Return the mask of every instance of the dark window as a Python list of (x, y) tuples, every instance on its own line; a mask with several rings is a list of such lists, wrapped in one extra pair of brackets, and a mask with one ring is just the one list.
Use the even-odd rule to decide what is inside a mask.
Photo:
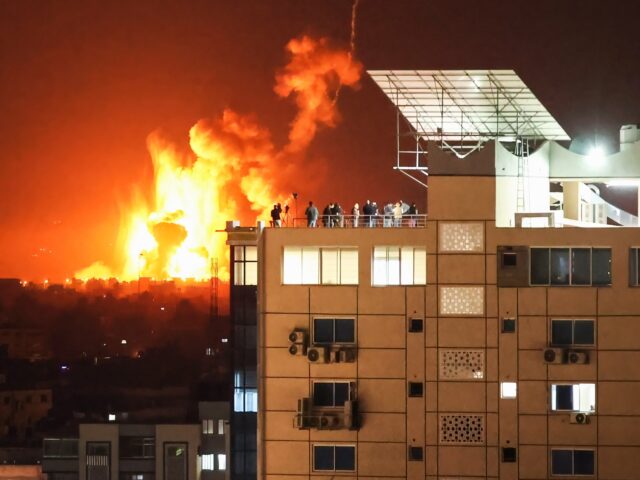
[(409, 321), (409, 332), (414, 333), (418, 333), (423, 332), (423, 319), (415, 318), (411, 318)]
[(86, 449), (86, 455), (106, 456), (110, 455), (109, 454), (109, 447), (110, 447), (109, 443), (103, 442), (87, 442)]
[(313, 343), (318, 344), (347, 343), (355, 343), (355, 320), (352, 318), (314, 318)]
[(505, 252), (502, 256), (502, 265), (505, 267), (513, 267), (517, 266), (517, 253), (513, 252)]
[(314, 471), (355, 471), (355, 446), (333, 445), (313, 445), (313, 467)]
[(408, 387), (408, 393), (409, 397), (422, 397), (423, 395), (423, 383), (421, 382), (409, 382)]
[(593, 345), (595, 341), (595, 334), (594, 330), (595, 324), (593, 320), (566, 320), (551, 320), (551, 344), (555, 346), (582, 345)]
[(574, 403), (573, 402), (573, 385), (556, 385), (556, 399), (555, 410), (565, 410), (572, 411)]
[(517, 449), (513, 447), (506, 447), (502, 448), (502, 462), (507, 463), (513, 463), (517, 461)]
[(78, 458), (78, 439), (43, 439), (43, 457), (48, 458)]
[(603, 248), (594, 248), (592, 252), (592, 285), (611, 285), (611, 249)]
[(121, 437), (119, 446), (120, 458), (155, 458), (155, 438), (151, 437)]
[(408, 457), (409, 461), (422, 461), (423, 459), (423, 447), (409, 446), (408, 453)]
[(549, 248), (531, 248), (531, 285), (549, 285)]
[(587, 248), (575, 248), (571, 250), (572, 254), (572, 284), (577, 285), (587, 285), (591, 284), (591, 251)]
[(595, 469), (595, 455), (593, 450), (555, 449), (551, 451), (551, 475), (594, 475)]
[(168, 443), (164, 445), (164, 478), (175, 480), (186, 480), (187, 474), (187, 443)]
[(640, 256), (638, 247), (634, 247), (629, 249), (629, 286), (640, 286)]
[(502, 325), (501, 329), (502, 333), (515, 333), (516, 329), (516, 319), (514, 318), (503, 318), (502, 321)]
[(569, 285), (569, 248), (552, 248), (550, 251), (550, 285)]
[(313, 386), (313, 402), (314, 406), (325, 407), (334, 407), (343, 406), (346, 401), (349, 400), (349, 396), (350, 386), (348, 382), (315, 382)]

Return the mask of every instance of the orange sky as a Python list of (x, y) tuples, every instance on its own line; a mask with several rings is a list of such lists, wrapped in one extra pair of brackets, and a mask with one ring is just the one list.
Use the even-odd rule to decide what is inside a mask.
[[(118, 203), (128, 200), (134, 185), (150, 193), (153, 167), (146, 147), (147, 134), (159, 129), (179, 146), (187, 147), (189, 128), (200, 119), (219, 116), (226, 106), (243, 113), (253, 113), (272, 131), (276, 145), (283, 145), (296, 107), (273, 94), (274, 74), (285, 62), (284, 45), (292, 38), (304, 33), (328, 36), (338, 42), (348, 43), (351, 2), (344, 0), (210, 1), (126, 0), (25, 0), (0, 2), (0, 251), (0, 277), (13, 276), (30, 279), (61, 279), (96, 260), (111, 260), (120, 217)], [(614, 145), (619, 124), (640, 122), (638, 35), (623, 36), (624, 32), (634, 32), (640, 8), (634, 3), (612, 12), (599, 2), (544, 0), (525, 10), (510, 1), (494, 1), (491, 8), (466, 0), (446, 7), (433, 2), (361, 0), (357, 42), (359, 58), (369, 68), (515, 68), (571, 135), (599, 135)], [(312, 198), (321, 204), (336, 199), (348, 207), (376, 193), (378, 203), (401, 197), (424, 207), (424, 190), (390, 169), (395, 160), (395, 117), (391, 105), (367, 78), (358, 92), (344, 91), (340, 96), (341, 124), (334, 130), (323, 129), (309, 149), (309, 158), (326, 160), (331, 178), (320, 191), (306, 191), (301, 178), (299, 206)]]

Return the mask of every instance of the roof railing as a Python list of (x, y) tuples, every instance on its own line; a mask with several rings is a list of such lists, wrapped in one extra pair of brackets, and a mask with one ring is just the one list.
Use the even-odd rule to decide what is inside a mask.
[[(313, 226), (306, 217), (289, 217), (285, 216), (281, 221), (280, 227), (285, 228), (393, 228), (425, 228), (427, 223), (427, 214), (409, 215), (405, 214), (397, 218), (392, 215), (383, 215), (320, 215)], [(269, 221), (269, 226), (274, 227), (273, 221)]]

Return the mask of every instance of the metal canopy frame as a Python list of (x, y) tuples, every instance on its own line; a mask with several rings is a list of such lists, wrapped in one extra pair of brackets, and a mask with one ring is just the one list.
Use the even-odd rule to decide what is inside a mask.
[[(495, 139), (506, 143), (513, 142), (515, 154), (521, 156), (526, 149), (522, 146), (536, 140), (570, 140), (569, 136), (513, 70), (376, 70), (367, 72), (397, 108), (397, 159), (395, 169), (423, 185), (427, 172), (427, 166), (422, 163), (426, 152), (424, 141), (438, 141), (442, 149), (449, 150), (461, 159), (481, 148), (485, 142)], [(411, 136), (416, 145), (410, 150), (405, 150), (401, 140)], [(409, 154), (412, 162), (403, 161)]]

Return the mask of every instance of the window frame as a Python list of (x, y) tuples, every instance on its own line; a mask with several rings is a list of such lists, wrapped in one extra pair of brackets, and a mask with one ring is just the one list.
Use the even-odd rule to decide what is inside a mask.
[[(576, 383), (563, 382), (559, 383), (549, 383), (549, 408), (551, 413), (557, 413), (561, 414), (572, 413), (580, 413), (595, 414), (597, 410), (597, 383)], [(557, 393), (555, 393), (556, 397), (556, 408), (554, 408), (554, 387), (569, 387), (582, 386), (583, 385), (593, 385), (594, 403), (592, 406), (593, 408), (588, 410), (579, 408), (579, 404), (577, 409), (561, 409), (557, 408)], [(582, 401), (578, 398), (578, 404)], [(583, 395), (578, 388), (580, 395)]]
[[(285, 286), (308, 285), (352, 286), (356, 286), (360, 284), (359, 259), (359, 248), (356, 246), (341, 246), (284, 246), (282, 250), (281, 265), (281, 285)], [(286, 282), (286, 270), (285, 259), (287, 250), (300, 249), (300, 255), (299, 261), (300, 271), (300, 275), (299, 282)], [(331, 282), (327, 280), (323, 274), (323, 252), (327, 252), (335, 250), (337, 255), (336, 268), (336, 282)], [(343, 280), (343, 254), (346, 252), (355, 252), (356, 271), (355, 272), (355, 282), (350, 282), (348, 280)], [(311, 255), (315, 255), (317, 260), (317, 278), (313, 281), (306, 281), (304, 271), (304, 252), (306, 251)]]
[(629, 247), (629, 287), (640, 287), (640, 247), (636, 246)]
[[(594, 283), (594, 251), (608, 251), (610, 265), (612, 268), (613, 262), (613, 251), (612, 247), (604, 246), (578, 246), (573, 245), (569, 246), (529, 246), (529, 286), (574, 287), (610, 287), (613, 283), (612, 275), (614, 270), (610, 268), (609, 275), (609, 283)], [(552, 269), (552, 250), (568, 250), (567, 283), (554, 283), (551, 275)], [(574, 274), (574, 250), (589, 250), (589, 283), (577, 283), (573, 281)], [(547, 251), (547, 283), (533, 283), (532, 274), (534, 251), (543, 251)]]
[[(231, 260), (233, 272), (233, 286), (256, 286), (258, 283), (258, 257), (257, 246), (253, 245), (235, 245), (233, 248), (233, 257)], [(255, 265), (255, 283), (247, 283), (247, 264)], [(255, 249), (255, 259), (247, 260), (247, 248)], [(240, 268), (242, 273), (240, 276), (242, 280), (238, 280), (239, 275), (237, 275), (236, 267)], [(238, 256), (237, 252), (243, 252)]]
[[(314, 316), (312, 319), (312, 345), (339, 345), (352, 346), (356, 344), (357, 337), (356, 334), (356, 321), (355, 317), (343, 316)], [(353, 342), (336, 342), (336, 320), (351, 320), (353, 323)], [(316, 340), (316, 320), (332, 320), (333, 329), (331, 342), (320, 342)]]
[[(577, 348), (581, 349), (586, 348), (592, 348), (596, 346), (597, 339), (596, 324), (595, 319), (585, 318), (549, 318), (549, 346), (561, 348)], [(579, 321), (592, 323), (593, 329), (593, 343), (575, 343), (575, 323)], [(553, 326), (554, 322), (571, 322), (571, 343), (557, 343), (553, 341)]]
[[(425, 286), (428, 284), (427, 279), (427, 250), (426, 246), (405, 245), (374, 245), (371, 254), (371, 287), (377, 287), (400, 286)], [(405, 282), (406, 276), (403, 270), (403, 250), (411, 249), (412, 263), (411, 282)], [(376, 250), (385, 249), (384, 263), (385, 271), (385, 279), (383, 283), (378, 283), (376, 278), (377, 276), (377, 263), (381, 258), (376, 257)], [(416, 251), (424, 255), (424, 282), (416, 279)], [(398, 267), (397, 272), (393, 272), (394, 278), (398, 279), (397, 283), (390, 281), (390, 255), (391, 249), (397, 249), (398, 255), (397, 259)]]
[[(311, 383), (311, 396), (313, 407), (321, 409), (340, 409), (344, 408), (344, 404), (336, 404), (336, 399), (335, 384), (346, 384), (348, 393), (346, 401), (351, 401), (355, 399), (355, 382), (348, 380), (314, 379)], [(333, 384), (332, 401), (332, 405), (319, 405), (316, 403), (315, 388), (316, 384)]]
[[(312, 472), (357, 472), (357, 448), (356, 444), (348, 443), (311, 443), (311, 460)], [(333, 447), (333, 469), (316, 469), (316, 447)], [(353, 464), (354, 468), (351, 470), (336, 469), (336, 448), (350, 448), (353, 453)]]
[[(595, 477), (597, 469), (597, 461), (596, 450), (592, 448), (577, 448), (557, 447), (559, 448), (552, 447), (549, 451), (549, 464), (550, 476), (557, 477), (574, 477), (578, 476), (583, 477)], [(553, 468), (553, 451), (567, 451), (571, 452), (572, 459), (571, 464), (572, 469), (571, 473), (554, 473)], [(586, 451), (592, 453), (593, 461), (593, 472), (588, 474), (581, 473), (575, 474), (575, 451)]]

